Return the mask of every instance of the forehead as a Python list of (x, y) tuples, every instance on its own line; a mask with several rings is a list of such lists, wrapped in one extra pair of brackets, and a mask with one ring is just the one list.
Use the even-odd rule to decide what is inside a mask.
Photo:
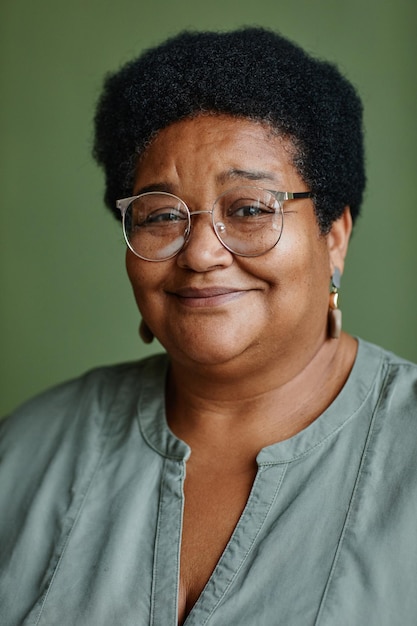
[(275, 184), (300, 187), (301, 179), (293, 164), (294, 146), (290, 139), (278, 135), (266, 124), (252, 120), (224, 115), (202, 115), (197, 117), (178, 121), (160, 131), (147, 148), (138, 161), (135, 182), (135, 192), (144, 185), (154, 184), (168, 181), (172, 184), (193, 181), (205, 182), (215, 178), (219, 184), (227, 184), (230, 177), (239, 177), (238, 172), (253, 173), (246, 179), (253, 180), (269, 180)]

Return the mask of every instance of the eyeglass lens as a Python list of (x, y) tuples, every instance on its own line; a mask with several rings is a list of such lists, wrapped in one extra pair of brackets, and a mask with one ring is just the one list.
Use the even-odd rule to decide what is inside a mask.
[[(222, 244), (233, 253), (244, 256), (258, 256), (273, 248), (279, 240), (282, 231), (283, 217), (281, 203), (269, 192), (259, 188), (243, 187), (229, 190), (218, 197), (212, 208), (212, 223), (215, 233)], [(184, 202), (175, 196), (164, 192), (148, 192), (140, 195), (132, 201), (125, 212), (123, 224), (126, 241), (133, 252), (144, 259), (158, 261), (170, 258), (179, 252), (186, 242), (190, 234), (192, 216)]]

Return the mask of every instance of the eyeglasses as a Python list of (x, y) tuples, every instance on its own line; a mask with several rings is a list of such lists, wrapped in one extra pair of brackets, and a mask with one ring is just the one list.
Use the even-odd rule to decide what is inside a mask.
[(116, 201), (116, 205), (121, 210), (124, 237), (129, 248), (139, 257), (148, 261), (162, 261), (172, 258), (182, 250), (190, 238), (192, 216), (206, 213), (211, 215), (212, 226), (219, 241), (226, 249), (238, 256), (255, 257), (264, 254), (273, 248), (279, 242), (283, 228), (283, 201), (312, 197), (311, 192), (302, 192), (296, 193), (267, 190), (255, 187), (244, 186), (231, 189), (221, 194), (214, 202), (211, 210), (190, 211), (185, 202), (173, 194), (164, 192), (148, 192)]

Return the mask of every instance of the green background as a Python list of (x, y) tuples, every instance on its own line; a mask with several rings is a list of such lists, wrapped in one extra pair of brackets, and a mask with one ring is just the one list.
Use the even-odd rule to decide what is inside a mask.
[(277, 29), (319, 56), (335, 61), (360, 91), (365, 107), (368, 185), (363, 214), (354, 234), (342, 287), (341, 300), (345, 328), (417, 362), (416, 319), (417, 222), (415, 180), (416, 146), (416, 0), (353, 0), (346, 2), (323, 0), (190, 1), (74, 0), (70, 2), (46, 0), (2, 0), (0, 11), (1, 92), (0, 146), (1, 252), (1, 377), (0, 410), (1, 414), (39, 390), (98, 365), (137, 358), (147, 353), (137, 334), (139, 319), (124, 271), (124, 246), (118, 225), (102, 206), (103, 178), (90, 156), (93, 112), (104, 74), (179, 29), (228, 29), (242, 25), (259, 24)]

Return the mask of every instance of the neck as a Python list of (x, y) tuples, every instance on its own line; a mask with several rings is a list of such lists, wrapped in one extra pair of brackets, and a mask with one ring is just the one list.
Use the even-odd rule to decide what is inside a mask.
[(167, 390), (168, 421), (175, 434), (186, 441), (191, 446), (216, 446), (225, 441), (229, 447), (232, 433), (238, 449), (243, 451), (250, 447), (254, 456), (263, 447), (288, 438), (300, 432), (319, 416), (333, 401), (345, 383), (351, 369), (356, 353), (356, 341), (343, 333), (339, 340), (327, 340), (308, 358), (300, 359), (294, 364), (285, 359), (282, 366), (269, 366), (263, 370), (250, 368), (246, 371), (241, 367), (236, 372), (232, 369), (208, 367), (189, 369), (177, 363), (172, 364)]

